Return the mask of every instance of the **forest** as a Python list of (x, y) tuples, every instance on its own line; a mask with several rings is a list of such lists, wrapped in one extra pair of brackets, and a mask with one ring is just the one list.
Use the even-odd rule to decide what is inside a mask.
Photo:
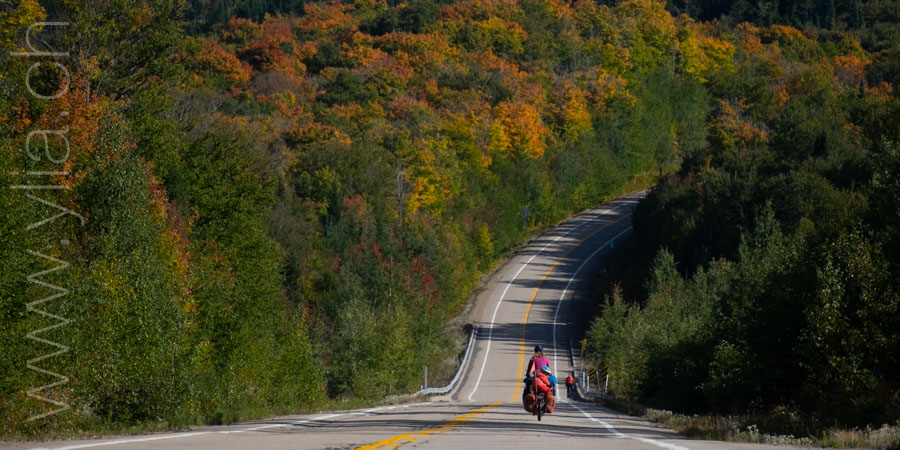
[(734, 44), (733, 70), (714, 73), (704, 85), (710, 100), (703, 145), (693, 151), (679, 152), (680, 168), (661, 177), (633, 216), (642, 282), (613, 291), (605, 300), (605, 310), (594, 322), (587, 341), (597, 364), (609, 364), (612, 392), (621, 397), (684, 413), (751, 414), (769, 416), (769, 432), (804, 436), (832, 426), (861, 427), (895, 424), (900, 416), (900, 229), (900, 124), (898, 34), (884, 23), (897, 20), (898, 3), (876, 2), (858, 5), (861, 20), (848, 13), (830, 28), (741, 23), (716, 35)]
[[(700, 411), (785, 410), (855, 425), (898, 417), (898, 302), (900, 190), (898, 3), (882, 0), (786, 5), (776, 1), (760, 16), (742, 1), (685, 3), (636, 0), (613, 2), (542, 0), (385, 1), (195, 0), (17, 0), (0, 2), (0, 179), (2, 258), (0, 318), (0, 407), (4, 434), (31, 436), (154, 422), (170, 424), (221, 423), (412, 392), (419, 388), (424, 365), (436, 379), (452, 376), (460, 349), (453, 324), (480, 278), (534, 232), (606, 199), (657, 183), (634, 217), (648, 282), (634, 298), (613, 297), (588, 336), (593, 357), (608, 364), (624, 398)], [(68, 23), (54, 26), (25, 30), (40, 21)], [(27, 396), (38, 385), (48, 402)]]

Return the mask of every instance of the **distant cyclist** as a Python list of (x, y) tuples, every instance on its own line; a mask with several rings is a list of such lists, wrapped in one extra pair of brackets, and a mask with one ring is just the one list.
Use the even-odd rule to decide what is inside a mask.
[(572, 397), (572, 393), (575, 387), (575, 384), (574, 373), (572, 373), (566, 378), (565, 382), (567, 389), (567, 398), (571, 398)]

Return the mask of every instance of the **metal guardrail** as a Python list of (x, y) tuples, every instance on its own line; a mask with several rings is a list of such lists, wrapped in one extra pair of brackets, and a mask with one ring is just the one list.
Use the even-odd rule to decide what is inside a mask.
[(458, 368), (455, 376), (451, 382), (446, 386), (438, 388), (425, 388), (413, 394), (413, 396), (422, 395), (445, 394), (450, 392), (458, 381), (465, 366), (466, 366), (474, 341), (475, 336), (478, 328), (473, 326), (470, 335), (466, 350), (463, 359)]

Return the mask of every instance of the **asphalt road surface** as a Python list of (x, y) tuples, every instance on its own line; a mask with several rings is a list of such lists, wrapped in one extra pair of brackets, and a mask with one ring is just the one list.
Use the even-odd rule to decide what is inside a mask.
[(188, 432), (119, 437), (93, 440), (2, 443), (2, 447), (65, 449), (90, 448), (157, 449), (288, 449), (311, 448), (343, 449), (358, 448), (522, 448), (537, 447), (552, 449), (599, 448), (693, 450), (720, 448), (767, 447), (760, 445), (691, 440), (651, 423), (584, 402), (567, 401), (563, 385), (555, 413), (540, 421), (522, 409), (520, 398), (524, 368), (536, 343), (542, 344), (561, 383), (570, 369), (568, 323), (579, 310), (569, 307), (573, 293), (586, 287), (586, 281), (615, 242), (627, 238), (631, 230), (630, 214), (641, 194), (631, 194), (573, 217), (532, 240), (494, 274), (477, 299), (472, 315), (478, 330), (472, 354), (455, 389), (445, 397), (434, 397), (422, 402), (304, 416), (292, 416), (224, 426), (195, 428)]

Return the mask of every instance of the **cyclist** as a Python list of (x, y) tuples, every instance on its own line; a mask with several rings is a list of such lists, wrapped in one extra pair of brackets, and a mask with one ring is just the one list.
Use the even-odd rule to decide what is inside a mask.
[(572, 393), (575, 387), (575, 384), (574, 373), (572, 373), (566, 378), (565, 382), (567, 389), (567, 397), (571, 398), (572, 397)]
[(549, 366), (549, 359), (545, 357), (542, 345), (536, 345), (534, 348), (534, 354), (529, 361), (526, 371), (526, 377), (533, 376), (535, 372), (539, 371), (540, 368), (544, 366)]
[(538, 393), (543, 392), (545, 395), (545, 413), (553, 413), (555, 406), (554, 386), (556, 378), (553, 376), (554, 384), (551, 384), (550, 378), (552, 375), (549, 366), (545, 365), (536, 374), (532, 382), (534, 384), (535, 392)]
[(534, 402), (535, 400), (532, 391), (532, 384), (540, 368), (544, 366), (549, 366), (549, 361), (544, 354), (542, 345), (536, 345), (534, 348), (534, 353), (528, 363), (524, 379), (525, 387), (523, 391), (522, 397), (524, 409), (528, 412), (534, 413), (533, 408)]
[(554, 397), (557, 396), (557, 388), (558, 380), (556, 376), (551, 373), (549, 366), (542, 366), (542, 370), (547, 376)]

